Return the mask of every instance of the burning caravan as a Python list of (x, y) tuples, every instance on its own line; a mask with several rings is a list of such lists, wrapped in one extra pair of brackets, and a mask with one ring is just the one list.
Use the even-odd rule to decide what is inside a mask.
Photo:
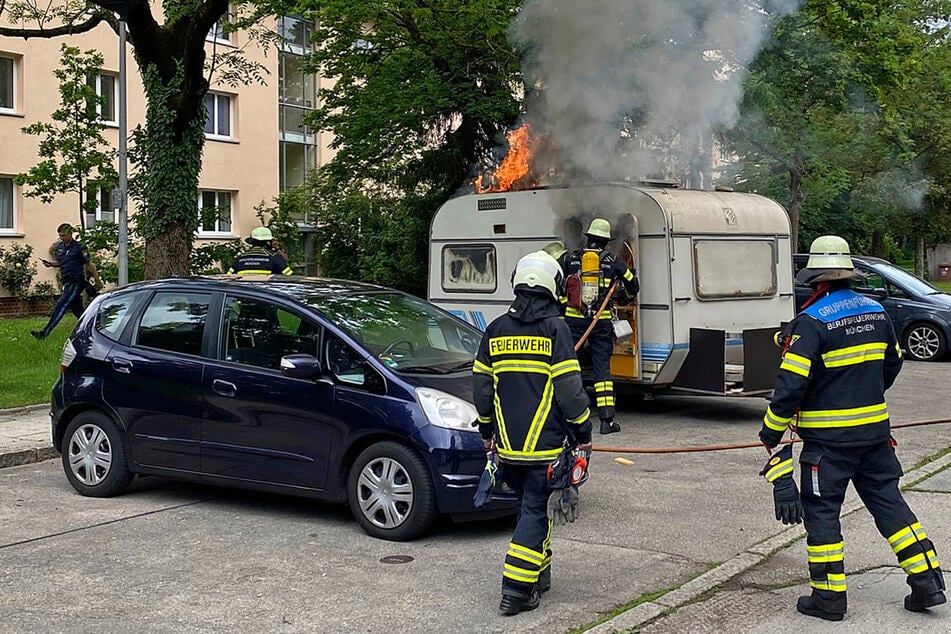
[(730, 395), (766, 394), (772, 389), (780, 352), (771, 339), (776, 331), (795, 314), (788, 215), (778, 203), (757, 195), (724, 191), (683, 190), (668, 184), (617, 183), (579, 187), (549, 188), (463, 196), (449, 200), (435, 213), (430, 232), (429, 300), (480, 328), (505, 311), (514, 297), (509, 279), (519, 257), (560, 239), (568, 249), (582, 248), (588, 222), (595, 216), (610, 220), (614, 237), (607, 248), (636, 268), (641, 288), (636, 304), (618, 307), (617, 318), (630, 320), (634, 336), (616, 344), (610, 367), (615, 380), (650, 390), (669, 388), (707, 394)]

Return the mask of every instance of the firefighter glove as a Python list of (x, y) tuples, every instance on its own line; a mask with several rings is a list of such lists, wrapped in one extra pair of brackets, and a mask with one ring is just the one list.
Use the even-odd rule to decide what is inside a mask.
[(547, 508), (547, 517), (557, 525), (563, 525), (573, 522), (580, 517), (580, 509), (578, 489), (574, 486), (569, 486), (562, 489), (556, 489), (552, 491), (548, 499)]
[(789, 475), (778, 478), (773, 481), (773, 494), (776, 519), (786, 525), (799, 524), (802, 520), (802, 507), (798, 489), (792, 475)]

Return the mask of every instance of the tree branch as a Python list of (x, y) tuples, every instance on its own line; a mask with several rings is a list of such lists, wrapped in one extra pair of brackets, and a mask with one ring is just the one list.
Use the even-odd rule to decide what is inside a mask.
[(70, 23), (51, 28), (25, 28), (0, 26), (0, 36), (28, 39), (35, 38), (51, 38), (89, 32), (101, 23), (105, 22), (117, 29), (117, 23), (113, 14), (103, 10), (90, 15), (85, 21), (78, 23)]

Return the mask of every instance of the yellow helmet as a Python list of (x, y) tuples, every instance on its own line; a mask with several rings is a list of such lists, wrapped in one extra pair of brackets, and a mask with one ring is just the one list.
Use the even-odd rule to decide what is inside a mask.
[(809, 253), (809, 258), (805, 268), (801, 270), (797, 277), (803, 282), (810, 283), (854, 278), (859, 276), (854, 270), (854, 265), (850, 255), (850, 249), (846, 240), (838, 236), (833, 235), (819, 236), (812, 242)]
[(565, 246), (559, 241), (549, 243), (541, 250), (557, 260), (566, 250)]
[(523, 256), (516, 265), (512, 280), (513, 290), (520, 286), (539, 287), (546, 289), (555, 300), (558, 296), (558, 287), (561, 274), (561, 267), (553, 257), (544, 251), (536, 251)]
[(602, 218), (594, 218), (589, 225), (586, 235), (590, 237), (600, 238), (607, 241), (611, 239), (611, 226), (609, 222)]
[(269, 228), (265, 227), (258, 227), (253, 229), (250, 236), (252, 239), (260, 241), (268, 241), (273, 240), (273, 235)]

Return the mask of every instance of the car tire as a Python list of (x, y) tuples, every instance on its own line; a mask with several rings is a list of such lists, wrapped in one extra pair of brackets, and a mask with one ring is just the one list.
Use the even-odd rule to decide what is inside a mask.
[(69, 424), (63, 437), (61, 448), (62, 463), (67, 478), (74, 489), (84, 496), (97, 497), (108, 497), (116, 495), (126, 489), (135, 475), (129, 470), (121, 432), (113, 420), (99, 412), (88, 411), (80, 414)]
[(397, 442), (385, 441), (372, 445), (360, 453), (352, 467), (348, 479), (348, 501), (352, 512), (358, 522), (367, 533), (376, 538), (394, 541), (404, 541), (412, 539), (428, 530), (436, 515), (435, 492), (429, 469), (421, 457), (413, 450)]
[(947, 350), (947, 342), (941, 330), (933, 324), (925, 322), (918, 322), (908, 327), (903, 338), (903, 347), (911, 359), (922, 361), (937, 361), (943, 358)]

